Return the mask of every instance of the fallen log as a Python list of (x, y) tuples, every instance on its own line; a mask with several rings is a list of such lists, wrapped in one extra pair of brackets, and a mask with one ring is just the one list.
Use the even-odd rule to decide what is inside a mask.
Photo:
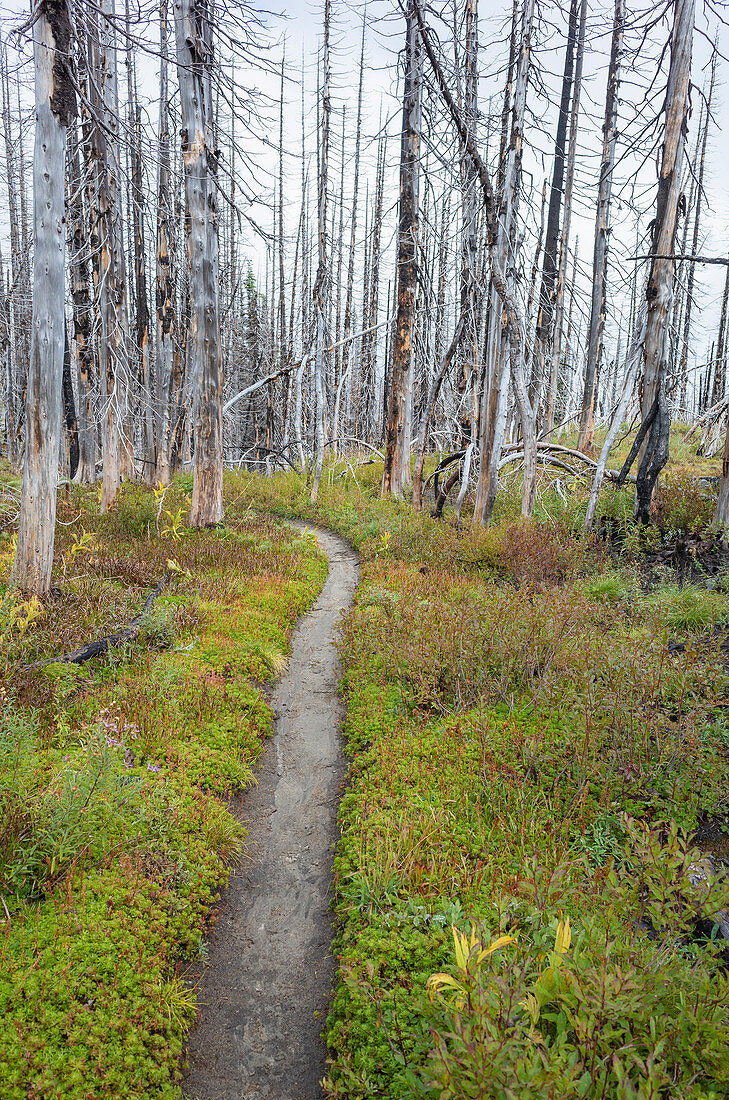
[(76, 650), (58, 657), (46, 659), (24, 667), (24, 671), (46, 666), (50, 664), (63, 663), (81, 664), (90, 659), (102, 655), (115, 646), (134, 639), (139, 634), (145, 617), (151, 609), (155, 601), (162, 591), (170, 575), (166, 574), (159, 581), (154, 589), (148, 596), (140, 613), (118, 632), (95, 640), (88, 643)]

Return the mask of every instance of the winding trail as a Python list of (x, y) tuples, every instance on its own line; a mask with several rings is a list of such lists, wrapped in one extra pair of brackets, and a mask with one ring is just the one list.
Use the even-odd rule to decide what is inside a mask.
[(293, 631), (290, 663), (271, 700), (278, 719), (257, 771), (258, 785), (242, 795), (240, 816), (248, 832), (244, 859), (231, 875), (218, 923), (210, 938), (208, 962), (199, 986), (200, 1022), (188, 1041), (189, 1071), (182, 1086), (186, 1095), (206, 1100), (315, 1100), (323, 1095), (319, 1083), (325, 1072), (325, 1048), (320, 1036), (332, 988), (335, 966), (331, 951), (332, 928), (329, 907), (334, 842), (337, 838), (336, 816), (346, 770), (337, 732), (342, 710), (337, 694), (339, 667), (334, 645), (337, 619), (349, 605), (358, 579), (358, 556), (340, 538), (318, 528), (315, 534), (329, 561), (329, 573), (318, 601)]

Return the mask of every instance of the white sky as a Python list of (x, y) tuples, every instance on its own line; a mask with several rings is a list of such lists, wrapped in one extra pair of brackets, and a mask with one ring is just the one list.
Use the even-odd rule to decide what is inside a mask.
[[(285, 111), (285, 190), (287, 235), (295, 233), (300, 203), (301, 61), (303, 55), (307, 106), (307, 142), (310, 155), (315, 151), (316, 116), (314, 102), (323, 2), (292, 0), (280, 16), (266, 15), (262, 37), (269, 42), (268, 61), (277, 64), (284, 36), (289, 64)], [(397, 58), (403, 37), (404, 19), (392, 0), (368, 0), (367, 19), (363, 171), (373, 191), (376, 141), (381, 115), (389, 133), (384, 246), (391, 242), (395, 224), (399, 116)], [(590, 272), (596, 184), (612, 12), (611, 0), (590, 1), (580, 133), (580, 150), (571, 243), (579, 240), (579, 287), (585, 291)], [(563, 61), (567, 0), (561, 5), (549, 0), (540, 4), (541, 20), (534, 60), (544, 75), (544, 93), (529, 96), (534, 117), (527, 124), (524, 185), (536, 207), (544, 179), (551, 176), (551, 149), (555, 126), (555, 102)], [(349, 140), (345, 171), (347, 203), (351, 179), (362, 5), (333, 0), (332, 61), (333, 89), (331, 189), (339, 187), (341, 110), (346, 105)], [(636, 249), (636, 224), (630, 196), (645, 214), (641, 223), (644, 232), (655, 202), (655, 166), (653, 162), (638, 172), (636, 187), (617, 186), (613, 215), (608, 341), (614, 340)], [(723, 163), (727, 61), (719, 61), (705, 184), (707, 202), (700, 252), (726, 256), (729, 239), (729, 208)], [(490, 99), (500, 109), (505, 58), (504, 29), (512, 4), (481, 0), (480, 103), (487, 111)], [(262, 142), (254, 124), (251, 136), (239, 135), (235, 174), (262, 201), (247, 210), (265, 228), (271, 228), (271, 214), (268, 205), (277, 170), (277, 152)], [(640, 103), (667, 35), (666, 21), (654, 28), (638, 58), (630, 58), (624, 72), (620, 112), (621, 131), (635, 132), (635, 103)], [(716, 327), (724, 272), (720, 267), (697, 268), (694, 350), (701, 359)], [(718, 24), (698, 3), (693, 79), (699, 89), (705, 83), (710, 49), (705, 35), (714, 38)], [(156, 60), (139, 52), (140, 85), (148, 100), (148, 115), (153, 132), (156, 122)], [(246, 87), (254, 86), (277, 100), (278, 78), (243, 63), (236, 66), (236, 80)], [(239, 249), (249, 255), (263, 285), (266, 247), (245, 222)], [(277, 105), (262, 109), (269, 117), (262, 129), (274, 146), (278, 140)], [(699, 92), (694, 90), (688, 150), (693, 152), (699, 115)], [(616, 186), (636, 169), (636, 158), (627, 153), (617, 173)], [(17, 67), (17, 77), (28, 86), (32, 73), (27, 52)], [(729, 33), (719, 26), (719, 52), (729, 57)], [(393, 269), (391, 251), (381, 259), (384, 283)], [(32, 126), (29, 114), (26, 123), (26, 155), (30, 162)], [(639, 15), (656, 10), (646, 1), (629, 7)], [(436, 23), (444, 48), (449, 49), (447, 25)], [(154, 157), (149, 146), (150, 194), (154, 194)], [(1, 29), (7, 34), (13, 19), (6, 7)], [(364, 227), (364, 179), (358, 221)], [(527, 220), (526, 249), (537, 213)], [(8, 231), (2, 221), (6, 203), (0, 200), (0, 230)], [(242, 5), (229, 0), (229, 11), (240, 14)], [(156, 24), (145, 34), (150, 42), (156, 42)], [(0, 147), (0, 193), (5, 151)], [(659, 110), (663, 98), (658, 94), (652, 109)], [(628, 44), (634, 47), (637, 35), (629, 33)], [(316, 163), (312, 160), (308, 171), (313, 179)], [(625, 154), (626, 137), (618, 151)], [(119, 80), (124, 93), (124, 71)]]

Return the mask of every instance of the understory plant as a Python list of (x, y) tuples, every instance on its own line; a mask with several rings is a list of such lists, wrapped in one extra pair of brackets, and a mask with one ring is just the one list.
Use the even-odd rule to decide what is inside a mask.
[[(192, 533), (177, 520), (188, 508), (189, 487), (183, 477), (164, 493), (169, 522), (156, 523), (160, 497), (139, 486), (125, 486), (114, 509), (101, 518), (95, 492), (74, 487), (60, 506), (56, 547), (57, 593), (44, 605), (0, 595), (0, 1091), (2, 1099), (171, 1098), (179, 1096), (184, 1038), (195, 1020), (197, 993), (186, 975), (197, 960), (232, 863), (239, 857), (245, 832), (229, 807), (229, 797), (253, 781), (253, 767), (272, 719), (259, 685), (284, 666), (291, 626), (319, 592), (327, 567), (314, 542), (252, 510), (228, 489), (226, 525), (209, 531)], [(110, 634), (135, 617), (162, 576), (168, 578), (135, 639), (84, 665), (62, 663), (58, 658), (94, 638)], [(0, 557), (5, 583), (13, 556)], [(0, 536), (10, 546), (12, 530)]]
[[(729, 905), (721, 853), (696, 848), (691, 839), (703, 823), (728, 821), (727, 756), (722, 738), (729, 680), (721, 646), (724, 593), (666, 578), (647, 593), (640, 560), (662, 545), (661, 536), (632, 532), (629, 493), (612, 494), (622, 538), (611, 545), (608, 526), (591, 540), (576, 537), (580, 509), (553, 502), (533, 521), (522, 523), (504, 503), (501, 519), (483, 533), (416, 515), (406, 504), (379, 500), (376, 466), (350, 476), (325, 476), (315, 510), (293, 473), (262, 483), (242, 476), (242, 490), (251, 501), (327, 523), (359, 546), (363, 561), (361, 586), (341, 632), (350, 780), (340, 810), (341, 837), (336, 855), (339, 979), (327, 1027), (331, 1061), (325, 1087), (332, 1100), (503, 1097), (721, 1097), (728, 1092), (725, 912)], [(671, 524), (681, 518), (674, 498)]]

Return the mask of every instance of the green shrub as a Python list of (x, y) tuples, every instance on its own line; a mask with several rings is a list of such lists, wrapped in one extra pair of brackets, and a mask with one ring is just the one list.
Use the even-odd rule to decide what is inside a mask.
[(652, 519), (662, 531), (680, 534), (705, 531), (712, 523), (716, 505), (716, 491), (699, 488), (696, 470), (681, 467), (677, 469), (668, 468), (662, 475), (655, 492), (651, 513)]

